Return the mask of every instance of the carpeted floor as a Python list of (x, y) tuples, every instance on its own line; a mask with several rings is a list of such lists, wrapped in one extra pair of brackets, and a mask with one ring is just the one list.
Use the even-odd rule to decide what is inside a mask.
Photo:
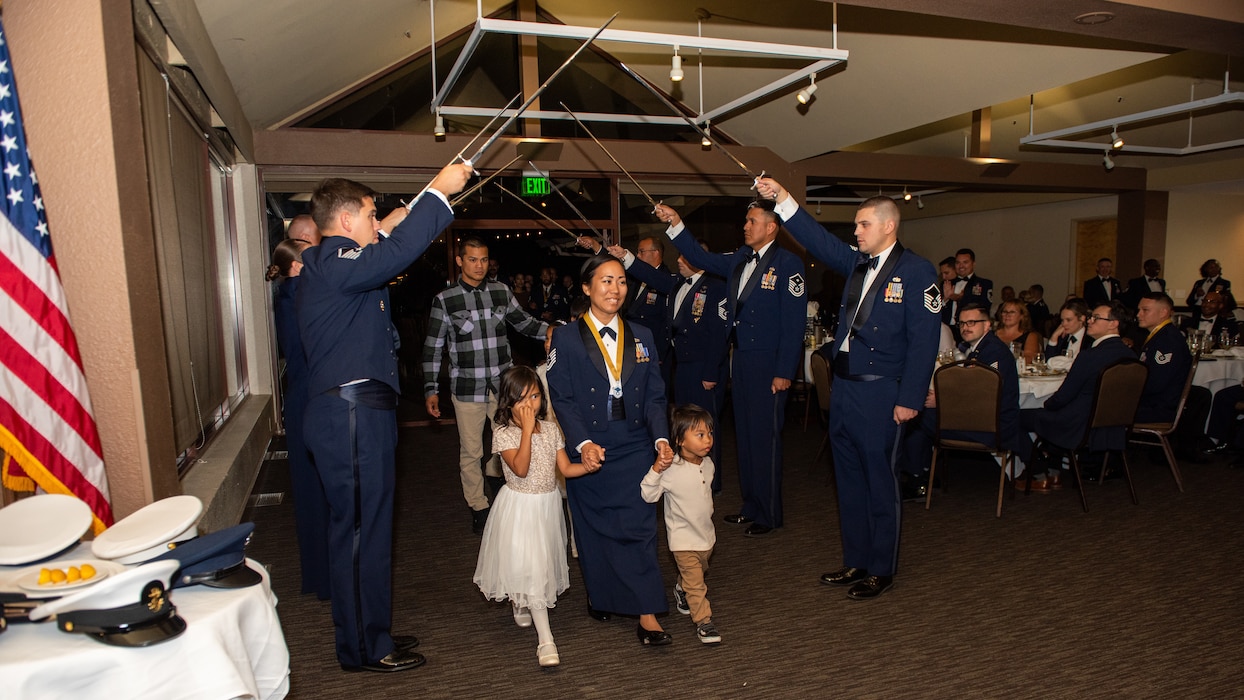
[[(707, 581), (722, 644), (712, 647), (697, 643), (689, 618), (673, 612), (662, 619), (675, 644), (657, 649), (640, 647), (630, 618), (600, 623), (586, 616), (586, 599), (577, 567), (571, 563), (572, 585), (550, 616), (563, 665), (550, 670), (537, 667), (535, 631), (514, 626), (507, 604), (487, 603), (471, 583), (479, 541), (472, 533), (457, 474), (457, 433), (453, 425), (402, 428), (399, 447), (394, 570), (394, 630), (419, 635), (428, 665), (400, 674), (344, 674), (335, 660), (329, 604), (301, 594), (286, 463), (271, 460), (261, 473), (256, 493), (285, 492), (284, 502), (247, 511), (258, 527), (249, 554), (269, 566), (291, 655), (291, 698), (571, 698), (658, 697), (747, 698), (1218, 698), (1244, 695), (1244, 549), (1240, 532), (1244, 474), (1219, 460), (1203, 465), (1183, 464), (1186, 492), (1180, 494), (1166, 466), (1138, 450), (1130, 453), (1141, 505), (1131, 505), (1123, 480), (1087, 484), (1090, 512), (1083, 514), (1075, 489), (1054, 494), (1007, 497), (1001, 521), (993, 516), (997, 472), (978, 460), (952, 458), (950, 491), (935, 493), (932, 511), (920, 503), (905, 503), (899, 571), (894, 589), (873, 602), (853, 602), (817, 577), (841, 565), (836, 500), (827, 458), (811, 463), (824, 433), (815, 420), (803, 431), (801, 406), (792, 405), (784, 434), (786, 527), (766, 539), (750, 539), (718, 518), (718, 542)], [(739, 504), (733, 459), (734, 433), (730, 419), (717, 436), (724, 441), (725, 491), (717, 500), (717, 516), (735, 512)], [(661, 533), (662, 566), (668, 588), (677, 574)]]

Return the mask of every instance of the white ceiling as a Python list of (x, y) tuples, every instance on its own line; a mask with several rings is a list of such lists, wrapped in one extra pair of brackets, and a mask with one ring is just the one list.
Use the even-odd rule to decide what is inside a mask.
[[(1132, 0), (1124, 4), (1096, 0), (942, 0), (863, 0), (838, 7), (838, 48), (851, 52), (844, 70), (821, 77), (815, 102), (800, 108), (791, 90), (715, 124), (743, 145), (764, 145), (790, 161), (842, 149), (962, 156), (972, 110), (993, 108), (992, 156), (1087, 163), (1101, 158), (1092, 152), (1055, 153), (1019, 147), (1018, 138), (1028, 133), (1028, 99), (1035, 94), (1037, 132), (1113, 117), (1221, 92), (1229, 61), (1218, 48), (1232, 46), (1244, 56), (1244, 3), (1227, 0)], [(363, 4), (302, 0), (194, 0), (249, 122), (257, 129), (274, 128), (327, 103), (429, 47), (429, 0), (368, 0)], [(816, 0), (787, 0), (760, 4), (738, 0), (632, 0), (618, 4), (587, 0), (543, 0), (540, 7), (568, 25), (599, 26), (613, 11), (621, 12), (610, 28), (696, 34), (696, 8), (706, 8), (713, 16), (702, 24), (704, 35), (832, 47), (833, 4)], [(720, 105), (807, 63), (779, 61), (763, 63), (718, 55), (705, 57), (705, 109)], [(624, 60), (659, 86), (668, 87), (669, 52), (603, 42), (600, 47)], [(1192, 129), (1194, 141), (1244, 137), (1244, 109), (1198, 117)], [(463, 0), (438, 0), (435, 4), (435, 32), (440, 40), (475, 21), (477, 3)], [(1189, 123), (1182, 118), (1132, 131), (1128, 138), (1177, 147), (1188, 141)], [(1116, 162), (1150, 168), (1244, 158), (1242, 149), (1179, 158), (1128, 156), (1125, 149)], [(699, 88), (694, 56), (684, 56), (687, 77), (678, 94), (695, 110)], [(1104, 9), (1116, 12), (1117, 20), (1093, 28), (1072, 23), (1075, 14)], [(486, 15), (508, 3), (486, 0), (481, 7)], [(1235, 74), (1244, 78), (1244, 60), (1235, 60)], [(1244, 89), (1236, 78), (1232, 90)]]

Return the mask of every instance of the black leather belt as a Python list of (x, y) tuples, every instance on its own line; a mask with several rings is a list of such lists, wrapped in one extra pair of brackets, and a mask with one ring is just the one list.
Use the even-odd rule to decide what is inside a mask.
[(393, 410), (397, 408), (399, 396), (388, 384), (372, 379), (363, 382), (336, 387), (325, 392), (349, 402), (359, 404), (377, 410)]
[(849, 353), (840, 351), (834, 358), (833, 367), (834, 374), (837, 379), (841, 379), (849, 381), (868, 382), (881, 380), (888, 378), (883, 375), (867, 374), (851, 374), (849, 370)]

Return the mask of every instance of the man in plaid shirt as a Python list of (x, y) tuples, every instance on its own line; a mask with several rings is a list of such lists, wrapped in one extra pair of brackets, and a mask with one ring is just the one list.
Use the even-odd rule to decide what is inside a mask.
[[(426, 410), (435, 418), (440, 418), (438, 381), (444, 349), (447, 344), (450, 367), (450, 388), (460, 440), (460, 470), (464, 497), (473, 512), (472, 530), (481, 535), (490, 509), (480, 465), (483, 455), (483, 432), (486, 426), (491, 430), (491, 419), (496, 410), (496, 395), (500, 374), (513, 364), (506, 334), (507, 325), (542, 342), (551, 331), (549, 325), (531, 317), (516, 302), (508, 286), (487, 280), (489, 259), (487, 246), (477, 238), (465, 238), (458, 243), (455, 260), (461, 271), (459, 282), (438, 294), (433, 301), (422, 358), (425, 383)], [(499, 460), (492, 455), (484, 471), (488, 476), (501, 477)]]

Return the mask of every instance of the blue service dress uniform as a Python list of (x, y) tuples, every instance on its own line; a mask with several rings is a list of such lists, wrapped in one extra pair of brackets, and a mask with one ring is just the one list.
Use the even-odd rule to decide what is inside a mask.
[(727, 318), (733, 320), (732, 399), (736, 426), (740, 488), (743, 504), (739, 513), (764, 527), (777, 528), (784, 525), (782, 493), (783, 452), (781, 436), (787, 399), (786, 392), (772, 393), (773, 378), (792, 380), (802, 359), (804, 331), (807, 311), (804, 265), (799, 257), (772, 242), (757, 262), (745, 287), (740, 291), (740, 280), (753, 250), (747, 245), (730, 254), (706, 253), (685, 228), (672, 237), (675, 245), (691, 265), (727, 280), (726, 302)]
[(1171, 323), (1166, 323), (1148, 338), (1141, 348), (1139, 359), (1149, 369), (1135, 419), (1137, 423), (1168, 423), (1174, 420), (1188, 375), (1192, 368), (1192, 357), (1183, 334)]
[(346, 237), (332, 236), (303, 252), (304, 267), (297, 302), (298, 320), (310, 368), (309, 399), (305, 422), (307, 440), (328, 499), (330, 515), (328, 544), (332, 589), (332, 607), (338, 658), (343, 666), (355, 667), (378, 661), (395, 650), (390, 634), (392, 611), (391, 568), (395, 447), (397, 432), (395, 412), (400, 385), (387, 283), (416, 260), (453, 218), (446, 203), (430, 193), (422, 197), (389, 237), (362, 248)]
[[(1136, 360), (1135, 354), (1118, 336), (1105, 339), (1093, 347), (1091, 338), (1085, 337), (1086, 347), (1081, 349), (1059, 389), (1045, 400), (1042, 409), (1021, 411), (1021, 420), (1026, 428), (1059, 448), (1072, 449), (1078, 445), (1087, 426), (1099, 376), (1109, 366), (1123, 359)], [(1092, 436), (1089, 447), (1093, 450), (1122, 450), (1126, 442), (1124, 430), (1100, 431)]]
[(303, 424), (308, 398), (309, 369), (298, 326), (295, 303), (300, 277), (283, 278), (277, 289), (274, 302), (275, 329), (279, 348), (285, 359), (284, 423), (300, 560), (302, 593), (314, 593), (323, 601), (330, 597), (330, 589), (327, 541), (329, 510), (323, 487), (306, 444)]
[(968, 276), (966, 285), (964, 289), (964, 296), (959, 300), (956, 310), (956, 315), (958, 310), (969, 304), (976, 304), (985, 308), (987, 316), (992, 314), (992, 299), (993, 281), (973, 274)]
[(657, 439), (668, 440), (667, 404), (651, 333), (645, 328), (618, 318), (622, 333), (623, 361), (621, 373), (623, 417), (611, 419), (611, 377), (585, 317), (554, 330), (547, 365), (547, 381), (554, 409), (573, 462), (581, 459), (576, 448), (588, 440), (606, 449), (605, 458), (599, 471), (566, 481), (579, 561), (592, 608), (629, 615), (665, 613), (668, 608), (657, 555), (657, 507), (643, 500), (639, 484), (655, 460)]
[[(786, 222), (788, 230), (812, 254), (848, 280), (839, 312), (840, 323), (833, 346), (835, 376), (830, 413), (830, 432), (836, 473), (845, 566), (863, 569), (874, 576), (892, 576), (896, 569), (901, 510), (896, 460), (898, 428), (892, 417), (895, 406), (918, 410), (922, 410), (940, 343), (941, 282), (931, 262), (895, 244), (869, 289), (863, 292), (858, 310), (846, 308), (851, 280), (861, 259), (860, 253), (823, 229), (803, 208), (797, 208)], [(845, 363), (840, 348), (849, 333), (851, 340)]]
[[(531, 315), (540, 320), (545, 320), (553, 322), (559, 321), (564, 322), (569, 319), (570, 299), (564, 288), (556, 281), (546, 293), (542, 283), (536, 284), (530, 294)], [(550, 319), (543, 319), (543, 315), (547, 311), (550, 315)]]
[[(996, 369), (1000, 376), (1000, 405), (999, 428), (1002, 448), (1014, 452), (1025, 462), (1030, 459), (1032, 443), (1027, 433), (1020, 429), (1019, 388), (1019, 378), (1015, 359), (1008, 345), (999, 339), (992, 331), (984, 335), (968, 355), (968, 359)], [(916, 420), (917, 426), (910, 428), (904, 444), (907, 464), (914, 474), (927, 471), (931, 463), (933, 439), (936, 435), (938, 408), (926, 408)], [(956, 431), (947, 431), (942, 434), (947, 438), (976, 441), (989, 445), (993, 444), (992, 434)]]
[[(665, 273), (636, 258), (627, 270), (635, 278), (663, 292), (667, 296), (671, 333), (671, 378), (675, 405), (695, 404), (708, 411), (716, 424), (723, 408), (728, 374), (727, 353), (731, 326), (725, 281), (702, 272), (688, 291), (676, 315), (673, 308), (681, 286), (690, 283), (690, 278)], [(715, 440), (711, 453), (715, 466), (712, 490), (719, 493), (721, 479), (720, 440)], [(715, 383), (714, 389), (704, 389), (703, 382)]]
[[(662, 379), (666, 382), (667, 391), (671, 384), (670, 365), (670, 319), (668, 311), (669, 300), (666, 293), (659, 288), (644, 284), (640, 279), (638, 284), (632, 279), (623, 313), (625, 319), (646, 327), (652, 334), (656, 344)], [(663, 267), (655, 268), (660, 274), (668, 276), (673, 275)]]

